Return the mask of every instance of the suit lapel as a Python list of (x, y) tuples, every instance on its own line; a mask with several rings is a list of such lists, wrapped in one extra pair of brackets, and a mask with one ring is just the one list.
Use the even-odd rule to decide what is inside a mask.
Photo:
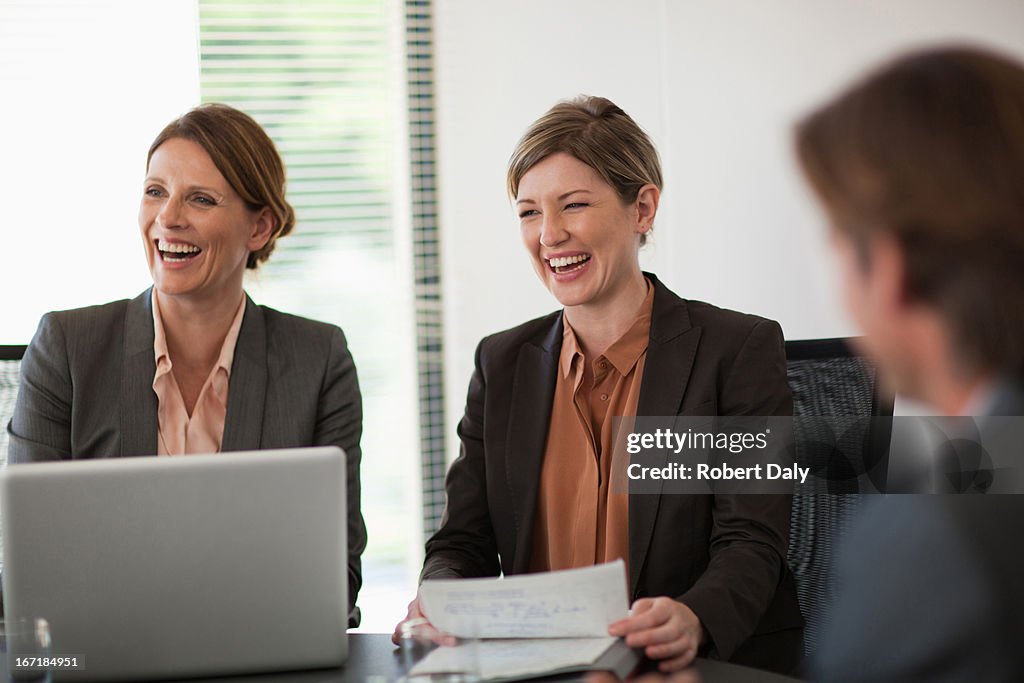
[(158, 421), (157, 414), (157, 399), (152, 387), (155, 370), (153, 317), (151, 300), (152, 292), (152, 287), (127, 304), (125, 316), (124, 361), (121, 378), (119, 415), (120, 413), (121, 456), (155, 455), (157, 451)]
[(513, 561), (513, 573), (523, 573), (528, 570), (532, 549), (532, 534), (543, 459), (556, 380), (557, 365), (563, 333), (562, 316), (558, 313), (551, 328), (539, 345), (528, 343), (521, 346), (516, 367), (510, 405), (505, 454), (506, 475), (511, 493), (517, 535)]
[(260, 449), (267, 385), (267, 343), (265, 321), (263, 311), (246, 295), (246, 307), (234, 354), (229, 382), (228, 403), (221, 452)]
[[(650, 336), (637, 410), (638, 416), (673, 416), (679, 414), (689, 379), (700, 337), (700, 328), (691, 327), (685, 301), (673, 294), (652, 275), (645, 273), (655, 287)], [(629, 496), (629, 566), (631, 595), (635, 593), (650, 543), (662, 496), (651, 494)], [(663, 466), (666, 462), (656, 462), (653, 466)]]
[(1002, 379), (996, 381), (994, 393), (985, 415), (989, 416), (1019, 416), (1024, 415), (1024, 386), (1012, 380)]

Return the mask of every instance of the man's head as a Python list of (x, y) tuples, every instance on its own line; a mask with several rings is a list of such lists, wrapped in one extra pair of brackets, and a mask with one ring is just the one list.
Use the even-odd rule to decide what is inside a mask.
[(865, 332), (867, 351), (877, 358), (896, 389), (927, 400), (924, 389), (932, 361), (946, 355), (952, 370), (964, 379), (1001, 375), (1024, 379), (1024, 67), (1007, 57), (971, 48), (944, 48), (910, 54), (882, 67), (805, 118), (796, 128), (797, 155), (809, 182), (827, 210), (844, 274), (847, 305)]

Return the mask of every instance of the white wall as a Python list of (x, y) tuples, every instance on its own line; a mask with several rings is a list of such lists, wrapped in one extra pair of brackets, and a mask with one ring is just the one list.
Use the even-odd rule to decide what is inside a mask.
[(519, 0), (513, 3), (472, 0), (437, 0), (437, 60), (440, 196), (446, 305), (447, 402), (454, 454), (454, 427), (462, 412), (475, 345), (482, 336), (555, 309), (557, 304), (535, 277), (520, 244), (517, 221), (504, 193), (504, 165), (522, 131), (557, 100), (583, 93), (607, 96), (631, 114), (652, 136), (662, 155), (667, 180), (653, 245), (648, 246), (641, 261), (681, 295), (775, 318), (782, 324), (788, 339), (839, 336), (856, 333), (839, 308), (819, 214), (799, 177), (791, 153), (791, 127), (799, 116), (877, 61), (922, 43), (960, 39), (998, 47), (1024, 57), (1024, 4), (1018, 0), (829, 0), (714, 0)]
[(0, 344), (27, 344), (45, 311), (88, 305), (133, 295), (151, 284), (136, 220), (148, 145), (165, 124), (199, 101), (198, 38), (194, 0), (98, 0), (94, 2), (43, 0), (36, 2), (0, 3), (0, 206), (3, 210), (0, 232), (0, 296), (4, 302), (0, 325)]

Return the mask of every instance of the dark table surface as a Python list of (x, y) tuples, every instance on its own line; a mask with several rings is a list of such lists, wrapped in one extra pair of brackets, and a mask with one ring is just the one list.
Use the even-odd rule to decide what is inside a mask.
[[(392, 644), (388, 634), (349, 633), (349, 659), (345, 666), (339, 669), (334, 669), (211, 679), (202, 680), (221, 683), (391, 683), (403, 675), (404, 669), (399, 649)], [(701, 676), (697, 679), (705, 683), (794, 683), (795, 679), (728, 663), (698, 658), (694, 667)], [(563, 682), (583, 679), (577, 676), (550, 678), (545, 680)], [(530, 679), (536, 681), (542, 681), (546, 679)]]

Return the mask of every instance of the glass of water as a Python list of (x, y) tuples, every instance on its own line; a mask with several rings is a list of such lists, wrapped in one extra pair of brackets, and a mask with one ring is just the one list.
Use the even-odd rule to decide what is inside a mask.
[(404, 683), (476, 683), (480, 681), (479, 640), (472, 637), (458, 637), (440, 632), (425, 619), (411, 619), (400, 626), (402, 664), (406, 674), (400, 681)]
[(49, 625), (44, 618), (18, 618), (16, 619), (0, 619), (0, 659), (2, 666), (0, 673), (5, 683), (32, 681), (38, 683), (49, 683), (52, 679), (52, 652)]

